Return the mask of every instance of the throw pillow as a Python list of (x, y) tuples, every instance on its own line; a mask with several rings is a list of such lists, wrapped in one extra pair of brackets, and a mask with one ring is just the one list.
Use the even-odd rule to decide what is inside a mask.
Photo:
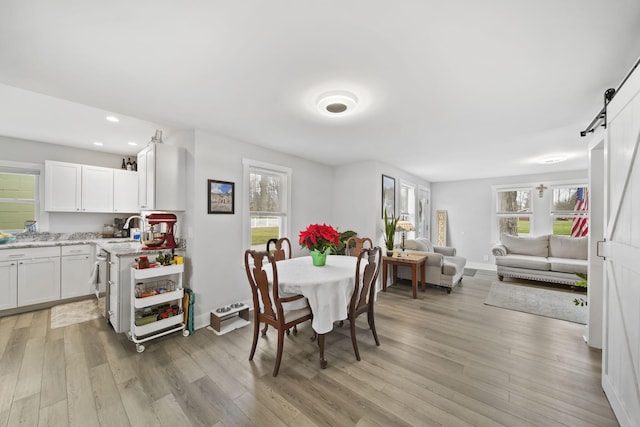
[(506, 247), (509, 253), (534, 256), (545, 257), (549, 256), (549, 236), (547, 235), (536, 237), (524, 237), (501, 234), (501, 243)]
[(424, 249), (422, 249), (423, 251), (430, 252), (434, 252), (433, 244), (431, 243), (429, 239), (425, 238), (419, 238), (415, 240), (417, 241), (423, 245)]
[(588, 237), (559, 236), (551, 235), (549, 242), (549, 252), (551, 257), (587, 260), (588, 256)]

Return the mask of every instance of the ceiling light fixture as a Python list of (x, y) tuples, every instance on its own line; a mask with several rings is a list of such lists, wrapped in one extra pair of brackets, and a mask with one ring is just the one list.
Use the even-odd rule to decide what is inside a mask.
[(352, 112), (358, 106), (358, 99), (355, 94), (344, 90), (336, 90), (334, 91), (326, 92), (319, 96), (317, 103), (319, 110), (324, 114), (330, 116), (342, 116)]
[(113, 116), (107, 116), (106, 119), (108, 121), (116, 123), (120, 121), (117, 117)]
[(558, 156), (556, 157), (551, 157), (545, 158), (540, 160), (540, 163), (546, 164), (550, 164), (559, 163), (567, 160), (567, 158), (562, 156)]
[(128, 145), (132, 146), (136, 146), (139, 145), (135, 142), (131, 141), (127, 143), (129, 144)]
[(99, 146), (103, 146), (103, 143), (101, 142), (95, 141), (97, 142), (93, 142), (93, 145)]

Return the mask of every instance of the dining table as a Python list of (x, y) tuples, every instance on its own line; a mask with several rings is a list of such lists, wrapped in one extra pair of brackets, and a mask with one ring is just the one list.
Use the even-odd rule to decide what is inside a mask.
[[(313, 314), (312, 327), (317, 335), (320, 357), (320, 365), (322, 369), (326, 368), (327, 362), (324, 356), (325, 342), (325, 334), (331, 332), (334, 322), (344, 320), (348, 317), (348, 308), (354, 289), (357, 257), (336, 255), (328, 255), (324, 266), (314, 266), (310, 256), (304, 256), (277, 261), (278, 289), (280, 297), (300, 294), (306, 297)], [(271, 269), (267, 267), (266, 272), (271, 285), (273, 284)], [(364, 270), (365, 263), (361, 263), (361, 269)]]

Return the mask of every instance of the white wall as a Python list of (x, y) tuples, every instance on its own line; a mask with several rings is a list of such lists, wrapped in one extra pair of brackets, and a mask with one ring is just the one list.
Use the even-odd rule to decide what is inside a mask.
[[(492, 200), (492, 187), (503, 185), (535, 184), (536, 186), (541, 183), (550, 188), (550, 182), (579, 180), (584, 183), (588, 182), (588, 170), (533, 175), (529, 175), (448, 182), (440, 182), (431, 184), (432, 196), (432, 230), (437, 233), (436, 210), (447, 210), (447, 245), (456, 247), (457, 254), (467, 259), (467, 266), (486, 269), (495, 269), (495, 263), (491, 251), (491, 246), (496, 242), (492, 234), (493, 225), (492, 220), (495, 209)], [(548, 203), (550, 192), (549, 188), (545, 193), (545, 199), (540, 202), (537, 192), (533, 194), (534, 210), (543, 209), (541, 204)], [(542, 231), (546, 225), (538, 223), (536, 228)], [(432, 240), (436, 240), (436, 236), (432, 234)]]
[[(193, 159), (194, 172), (189, 191), (194, 194), (193, 209), (189, 214), (186, 226), (193, 237), (188, 236), (188, 254), (194, 269), (189, 284), (196, 294), (195, 314), (197, 327), (208, 325), (210, 321), (210, 311), (217, 307), (240, 301), (250, 302), (251, 294), (243, 264), (243, 254), (248, 245), (243, 239), (250, 224), (244, 222), (243, 210), (247, 202), (244, 197), (243, 157), (285, 167), (292, 168), (292, 193), (289, 237), (293, 243), (294, 255), (302, 253), (297, 243), (298, 233), (311, 223), (332, 223), (332, 189), (333, 175), (332, 168), (303, 159), (225, 137), (201, 131), (195, 131), (193, 147), (189, 157)], [(235, 182), (235, 215), (207, 214), (207, 179)]]

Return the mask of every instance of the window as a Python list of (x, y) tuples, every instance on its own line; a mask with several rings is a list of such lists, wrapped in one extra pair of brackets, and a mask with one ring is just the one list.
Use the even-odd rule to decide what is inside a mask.
[(584, 185), (574, 185), (570, 186), (562, 186), (554, 187), (552, 192), (551, 213), (553, 220), (553, 234), (558, 235), (564, 235), (576, 237), (586, 236), (588, 233), (588, 188)]
[(513, 235), (531, 235), (532, 227), (531, 189), (501, 189), (496, 192), (496, 214), (498, 222), (498, 228), (499, 234), (503, 233)]
[(250, 246), (254, 249), (265, 250), (268, 239), (288, 236), (289, 187), (291, 173), (290, 169), (249, 160), (245, 160), (245, 166), (248, 185), (248, 195), (250, 231)]
[[(415, 186), (407, 183), (401, 182), (400, 187), (400, 218), (413, 224), (415, 229), (416, 219), (416, 207), (415, 190)], [(413, 239), (415, 235), (415, 231), (407, 232), (407, 238)]]
[(0, 230), (14, 232), (18, 232), (24, 230), (26, 221), (38, 220), (39, 205), (38, 192), (39, 170), (25, 169), (0, 166)]

